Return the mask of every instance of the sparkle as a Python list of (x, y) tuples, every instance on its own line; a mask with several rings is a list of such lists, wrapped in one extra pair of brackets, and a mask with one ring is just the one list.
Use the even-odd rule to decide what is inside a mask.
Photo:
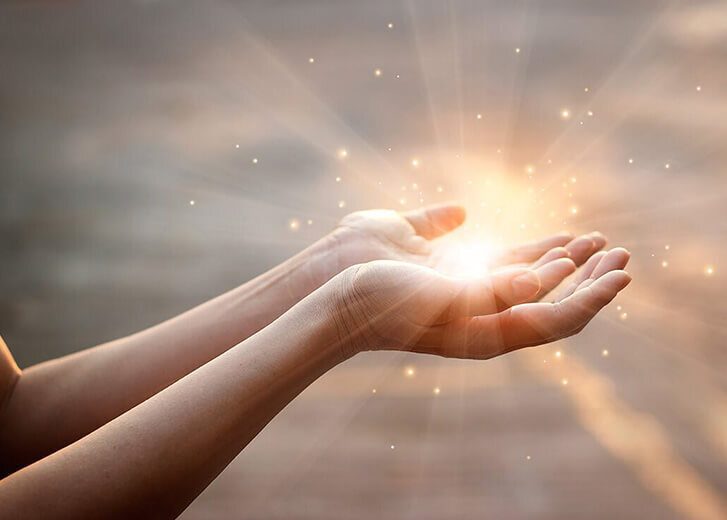
[(556, 358), (561, 358), (562, 356), (562, 352), (560, 351), (556, 351), (554, 355), (555, 355)]
[(670, 167), (670, 163), (667, 163), (663, 166), (667, 169), (671, 168)]
[(526, 460), (531, 460), (531, 456), (529, 455), (527, 455), (526, 458)]
[(433, 390), (433, 394), (438, 395), (440, 394), (441, 390), (439, 387), (435, 387)]
[(573, 215), (579, 214), (578, 213), (579, 210), (577, 206), (572, 206), (570, 209), (570, 213)]
[(530, 176), (531, 175), (535, 172), (535, 167), (532, 165), (527, 165), (525, 168), (526, 174), (527, 172)]
[(312, 219), (308, 219), (307, 221), (307, 225), (311, 225), (313, 224), (313, 220)]
[(584, 90), (584, 92), (589, 92), (589, 87), (585, 87)]
[(235, 146), (236, 149), (239, 149), (240, 147), (239, 143), (238, 145), (237, 143)]
[(603, 349), (601, 353), (602, 357), (608, 357), (609, 355), (609, 351), (607, 349)]
[(308, 60), (308, 62), (312, 64), (313, 63), (315, 62), (315, 58), (311, 57)]
[(394, 25), (393, 23), (388, 23), (387, 27), (390, 29), (393, 29)]
[(713, 265), (706, 265), (704, 268), (704, 274), (707, 276), (711, 276), (715, 273), (715, 269)]
[(628, 161), (629, 164), (633, 164), (634, 163), (634, 159), (633, 158), (629, 158)]
[(419, 159), (415, 158), (414, 157), (411, 161), (411, 165), (416, 168), (417, 167), (421, 164), (420, 163)]
[(401, 205), (406, 205), (407, 203), (407, 199), (404, 197), (403, 197), (399, 199), (400, 206)]
[(374, 70), (374, 74), (376, 77), (380, 77), (382, 74), (382, 70), (378, 68)]
[(668, 251), (669, 249), (670, 251), (670, 245), (668, 244), (667, 243), (664, 247), (664, 249)]
[(626, 312), (622, 312), (619, 317), (620, 317), (621, 320), (625, 320), (628, 319), (628, 313)]
[(377, 393), (377, 389), (375, 388), (372, 389), (372, 394), (376, 394)]
[(664, 268), (667, 268), (669, 264), (668, 265), (668, 261), (664, 260), (661, 262), (661, 266)]
[(589, 110), (587, 113), (588, 116), (591, 117), (594, 115), (593, 111)]
[(390, 444), (390, 449), (393, 450), (395, 449), (395, 445), (393, 443), (391, 446)]
[(516, 49), (515, 47), (515, 53), (518, 54), (522, 51), (521, 50), (518, 46)]
[(696, 91), (701, 92), (702, 88), (700, 85), (697, 85), (696, 87)]
[(195, 205), (195, 201), (194, 200), (190, 200), (189, 202), (190, 206), (194, 206)]
[(337, 151), (337, 155), (339, 159), (343, 160), (347, 158), (349, 154), (347, 150), (345, 148), (341, 148)]
[(405, 367), (404, 373), (405, 377), (409, 378), (413, 378), (415, 375), (415, 370), (413, 367), (409, 366), (407, 367)]
[(299, 220), (294, 218), (289, 221), (288, 226), (291, 231), (297, 231), (300, 227), (300, 222)]
[(476, 116), (477, 119), (480, 120), (482, 119), (482, 114), (478, 113)]
[(442, 186), (440, 185), (436, 187), (436, 191), (439, 193), (442, 193), (444, 190)]
[(258, 158), (253, 158), (252, 161), (253, 164), (258, 164), (259, 161)]
[(340, 200), (338, 203), (338, 207), (340, 208), (344, 208), (346, 206), (346, 202), (344, 200)]
[(341, 182), (342, 178), (339, 176), (338, 175), (335, 179), (335, 181), (338, 182), (336, 183)]
[(563, 386), (567, 386), (569, 382), (567, 378), (563, 378), (561, 381), (561, 383)]
[(568, 119), (571, 117), (571, 113), (569, 109), (565, 108), (560, 111), (560, 117), (563, 119)]

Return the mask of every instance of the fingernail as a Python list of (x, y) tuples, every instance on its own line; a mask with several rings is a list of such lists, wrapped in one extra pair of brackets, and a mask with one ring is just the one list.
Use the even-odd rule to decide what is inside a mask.
[(525, 299), (537, 293), (540, 288), (540, 280), (537, 274), (533, 271), (527, 271), (512, 279), (511, 284), (514, 298), (518, 299)]

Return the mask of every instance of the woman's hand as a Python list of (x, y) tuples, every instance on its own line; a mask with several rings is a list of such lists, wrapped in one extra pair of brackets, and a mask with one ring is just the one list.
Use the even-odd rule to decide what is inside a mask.
[[(435, 268), (437, 260), (432, 241), (454, 230), (464, 222), (466, 214), (464, 208), (455, 204), (433, 205), (403, 213), (392, 210), (369, 210), (352, 213), (343, 218), (339, 225), (328, 238), (329, 251), (336, 260), (325, 268), (333, 272), (321, 274), (320, 278), (325, 280), (351, 266), (375, 260), (397, 260)], [(567, 233), (560, 233), (541, 240), (505, 249), (491, 261), (489, 267), (494, 269), (517, 265), (531, 265), (536, 268), (558, 258), (569, 258), (578, 266), (582, 265), (586, 260), (605, 246), (607, 240), (599, 233), (595, 232), (577, 237)], [(546, 283), (537, 298), (542, 297), (551, 288)]]
[(333, 316), (344, 357), (349, 357), (359, 351), (384, 349), (407, 350), (450, 357), (482, 359), (493, 357), (519, 348), (547, 343), (577, 333), (630, 282), (630, 276), (623, 270), (630, 257), (626, 250), (619, 248), (592, 256), (573, 282), (553, 303), (529, 303), (556, 286), (576, 269), (573, 259), (562, 257), (538, 263), (532, 269), (522, 268), (502, 270), (478, 279), (459, 279), (445, 276), (428, 267), (393, 261), (377, 261), (349, 268), (337, 280)]

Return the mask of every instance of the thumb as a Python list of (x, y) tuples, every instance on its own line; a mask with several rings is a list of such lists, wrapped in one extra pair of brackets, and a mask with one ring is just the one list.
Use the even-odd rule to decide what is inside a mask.
[(417, 234), (427, 239), (432, 239), (447, 233), (458, 227), (464, 222), (466, 214), (462, 206), (455, 204), (448, 203), (446, 204), (433, 205), (404, 213), (403, 215), (415, 230)]

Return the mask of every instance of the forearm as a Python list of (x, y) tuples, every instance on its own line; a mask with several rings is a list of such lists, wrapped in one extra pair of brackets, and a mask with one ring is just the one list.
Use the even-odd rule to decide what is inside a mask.
[(280, 265), (245, 284), (172, 319), (136, 334), (56, 360), (38, 365), (24, 371), (3, 413), (0, 431), (0, 471), (8, 472), (17, 469), (73, 442), (150, 397), (245, 339), (270, 323), (332, 276), (338, 267), (329, 236)]
[(17, 472), (0, 482), (0, 499), (4, 511), (35, 517), (94, 517), (173, 516), (182, 511), (282, 408), (310, 383), (341, 360), (341, 350), (329, 316), (324, 288), (309, 296), (270, 326), (79, 441)]

